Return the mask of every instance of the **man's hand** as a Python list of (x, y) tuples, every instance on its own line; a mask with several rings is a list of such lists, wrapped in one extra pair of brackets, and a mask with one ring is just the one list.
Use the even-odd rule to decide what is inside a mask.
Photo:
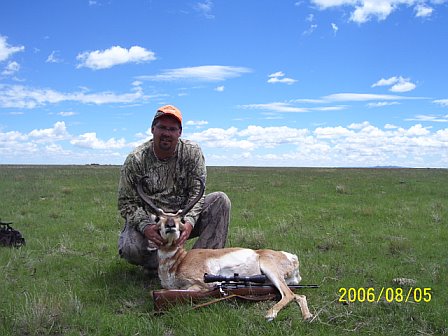
[(185, 222), (184, 224), (184, 228), (179, 238), (176, 242), (177, 247), (178, 246), (180, 246), (184, 245), (184, 244), (189, 237), (193, 229), (193, 225), (189, 222)]
[(155, 225), (150, 224), (152, 225), (147, 225), (145, 229), (144, 230), (144, 236), (149, 240), (155, 244), (159, 247), (163, 245), (165, 243), (164, 239), (160, 236), (158, 228), (158, 226), (154, 224)]

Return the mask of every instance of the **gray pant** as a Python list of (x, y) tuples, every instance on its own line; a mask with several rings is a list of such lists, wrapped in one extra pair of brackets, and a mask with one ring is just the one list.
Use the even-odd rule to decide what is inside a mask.
[[(205, 196), (203, 207), (200, 215), (191, 233), (189, 239), (199, 237), (192, 248), (201, 248), (216, 249), (225, 247), (230, 217), (231, 202), (225, 193), (221, 192), (214, 192)], [(157, 247), (149, 241), (138, 231), (133, 227), (125, 223), (125, 225), (119, 237), (118, 246), (120, 256), (133, 264), (140, 265), (148, 269), (157, 269), (158, 265), (157, 251)]]

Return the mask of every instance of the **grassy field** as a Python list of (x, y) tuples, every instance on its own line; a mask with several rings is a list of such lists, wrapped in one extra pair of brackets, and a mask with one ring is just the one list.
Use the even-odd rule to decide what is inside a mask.
[[(119, 166), (0, 166), (0, 219), (14, 222), (13, 226), (21, 231), (28, 244), (19, 249), (0, 247), (0, 335), (247, 335), (331, 335), (340, 334), (391, 335), (440, 335), (448, 332), (448, 170), (419, 169), (296, 169), (209, 167), (207, 192), (219, 190), (226, 192), (232, 201), (232, 219), (227, 246), (282, 249), (299, 255), (303, 283), (318, 283), (321, 288), (303, 290), (315, 319), (310, 323), (302, 322), (299, 308), (294, 304), (289, 305), (272, 323), (265, 322), (264, 313), (273, 302), (247, 303), (229, 301), (192, 311), (188, 305), (178, 306), (162, 316), (154, 315), (149, 290), (159, 288), (158, 280), (145, 276), (139, 268), (128, 264), (117, 256), (117, 238), (122, 225), (116, 206)], [(394, 282), (396, 278), (410, 279), (416, 283), (402, 284)], [(371, 287), (368, 297), (362, 295)]]

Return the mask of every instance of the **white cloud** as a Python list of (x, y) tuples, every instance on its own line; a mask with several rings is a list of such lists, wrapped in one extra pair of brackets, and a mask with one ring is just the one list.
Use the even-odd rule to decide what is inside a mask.
[(383, 127), (386, 129), (397, 129), (398, 127), (398, 126), (391, 124), (387, 124)]
[(393, 100), (412, 99), (408, 97), (399, 96), (395, 95), (374, 94), (354, 93), (337, 93), (335, 94), (327, 95), (322, 98), (323, 100), (332, 102), (333, 101), (362, 101), (383, 100), (387, 101), (389, 100)]
[(411, 127), (406, 131), (406, 135), (409, 136), (421, 136), (430, 134), (430, 130), (429, 132), (428, 128), (423, 127), (421, 124), (418, 124)]
[(415, 8), (416, 17), (428, 17), (432, 14), (434, 9), (430, 7), (425, 4), (418, 4)]
[(335, 23), (331, 23), (331, 26), (334, 33), (336, 34), (339, 29), (339, 28)]
[(0, 62), (5, 60), (15, 53), (20, 52), (25, 50), (25, 46), (10, 46), (7, 42), (7, 37), (0, 35)]
[(348, 129), (341, 126), (336, 126), (338, 127), (319, 127), (314, 130), (314, 134), (315, 134), (317, 138), (324, 138), (331, 139), (350, 136), (351, 134), (352, 136), (354, 132)]
[(287, 112), (295, 112), (297, 113), (308, 112), (311, 110), (308, 108), (297, 107), (290, 105), (292, 104), (281, 102), (272, 102), (274, 103), (258, 104), (251, 104), (241, 105), (238, 107), (245, 109), (251, 109), (262, 110), (272, 112), (278, 112), (282, 113)]
[(256, 147), (254, 143), (244, 139), (236, 139), (237, 132), (237, 128), (232, 127), (227, 129), (210, 128), (201, 132), (194, 133), (189, 135), (189, 139), (197, 142), (202, 143), (206, 146), (212, 148), (223, 148), (221, 149), (235, 148), (245, 150), (251, 150)]
[(85, 92), (62, 93), (51, 89), (37, 89), (19, 85), (4, 85), (0, 84), (0, 108), (25, 108), (30, 109), (50, 104), (54, 104), (66, 101), (74, 101), (89, 104), (95, 104), (99, 105), (109, 103), (129, 103), (142, 102), (148, 99), (141, 90), (137, 90), (131, 93), (118, 94), (110, 92), (89, 93)]
[[(390, 165), (417, 167), (428, 165), (444, 167), (448, 166), (448, 156), (439, 155), (448, 150), (448, 129), (442, 130), (432, 133), (430, 129), (419, 124), (414, 125), (406, 129), (388, 124), (382, 129), (372, 125), (368, 121), (348, 126), (318, 127), (314, 130), (294, 128), (285, 126), (273, 127), (249, 126), (245, 129), (239, 130), (235, 128), (223, 129), (211, 129), (192, 134), (193, 138), (200, 143), (207, 152), (215, 153), (208, 156), (213, 158), (211, 164), (236, 165), (289, 166), (367, 166)], [(216, 154), (217, 149), (221, 154)]]
[(225, 88), (224, 86), (219, 86), (214, 89), (214, 90), (218, 92), (222, 92), (226, 89)]
[(272, 78), (285, 76), (285, 75), (282, 71), (278, 71), (278, 72), (273, 73), (268, 76), (268, 77)]
[(141, 80), (162, 81), (170, 81), (189, 80), (218, 82), (227, 80), (227, 79), (239, 77), (243, 74), (252, 72), (252, 70), (244, 67), (230, 66), (209, 65), (207, 66), (202, 66), (181, 68), (164, 70), (162, 73), (156, 75), (140, 76), (137, 78)]
[(19, 63), (15, 62), (16, 61), (10, 61), (2, 72), (2, 75), (9, 76), (13, 75), (14, 74), (20, 70), (20, 66)]
[(400, 80), (400, 81), (393, 85), (390, 89), (390, 91), (395, 92), (408, 92), (414, 90), (416, 87), (416, 85), (407, 80)]
[(86, 133), (82, 134), (75, 138), (70, 141), (70, 143), (76, 146), (86, 148), (95, 149), (108, 150), (115, 149), (119, 149), (123, 148), (127, 146), (126, 142), (124, 138), (118, 139), (112, 138), (106, 141), (101, 140), (97, 138), (97, 134), (95, 132)]
[[(386, 165), (417, 167), (448, 167), (448, 128), (433, 131), (419, 123), (406, 128), (388, 124), (381, 128), (373, 125), (366, 121), (345, 126), (318, 127), (314, 129), (287, 127), (289, 126), (269, 127), (251, 125), (243, 129), (232, 127), (226, 129), (212, 128), (185, 134), (185, 138), (197, 141), (203, 149), (209, 165), (307, 166), (329, 166), (358, 167)], [(128, 142), (122, 138), (100, 139), (96, 132), (88, 132), (77, 135), (70, 134), (64, 122), (56, 122), (53, 126), (24, 133), (14, 131), (4, 132), (0, 131), (0, 163), (16, 162), (26, 156), (26, 163), (83, 163), (96, 162), (121, 164), (130, 148), (139, 144)], [(83, 150), (73, 150), (67, 147), (68, 143)], [(202, 121), (190, 121), (190, 125), (206, 123)]]
[[(112, 138), (105, 141), (97, 138), (96, 133), (85, 133), (78, 136), (74, 136), (69, 133), (64, 122), (56, 122), (51, 128), (35, 129), (27, 133), (22, 133), (17, 131), (3, 132), (0, 130), (0, 163), (28, 163), (59, 164), (63, 163), (72, 164), (82, 164), (101, 161), (99, 162), (107, 164), (113, 160), (117, 160), (121, 163), (121, 154), (113, 151), (121, 149), (125, 147), (134, 147), (138, 144), (132, 143), (128, 143), (123, 139), (116, 139)], [(85, 151), (76, 151), (66, 148), (68, 142), (75, 146), (83, 148)]]
[(103, 51), (98, 50), (94, 51), (88, 51), (81, 53), (77, 56), (77, 60), (81, 63), (76, 67), (86, 67), (94, 70), (111, 68), (116, 65), (128, 63), (139, 63), (152, 61), (156, 59), (155, 53), (139, 46), (133, 46), (129, 49), (118, 46), (114, 46)]
[(411, 82), (409, 78), (405, 78), (401, 76), (397, 77), (398, 76), (394, 76), (387, 79), (382, 78), (377, 82), (372, 85), (372, 87), (385, 86), (391, 86), (390, 91), (395, 92), (406, 92), (414, 90), (417, 86), (415, 84)]
[(398, 81), (398, 77), (394, 76), (395, 77), (391, 77), (387, 79), (385, 79), (383, 78), (376, 82), (377, 83), (372, 84), (372, 87), (383, 86), (389, 86), (393, 85)]
[(446, 115), (418, 115), (413, 118), (408, 118), (404, 120), (408, 121), (414, 121), (433, 122), (448, 122), (448, 114)]
[(397, 102), (376, 102), (374, 103), (368, 103), (367, 106), (370, 107), (374, 108), (379, 107), (383, 107), (388, 106), (400, 104)]
[(61, 63), (62, 61), (57, 55), (58, 51), (52, 51), (50, 55), (47, 57), (46, 62), (49, 63)]
[(361, 123), (354, 123), (350, 124), (347, 128), (352, 129), (362, 129), (366, 127), (370, 126), (370, 123), (366, 121), (365, 121)]
[(441, 99), (437, 100), (435, 100), (432, 102), (440, 105), (443, 107), (448, 107), (448, 99)]
[(68, 112), (60, 111), (62, 112), (59, 112), (56, 114), (64, 117), (69, 117), (77, 115), (77, 113), (73, 112)]
[(311, 35), (317, 28), (319, 26), (316, 24), (311, 24), (308, 28), (307, 30), (303, 31), (302, 35), (305, 36)]
[(66, 126), (64, 122), (56, 122), (52, 128), (44, 129), (36, 129), (32, 131), (27, 136), (37, 142), (50, 142), (64, 140), (68, 139), (70, 136), (67, 130)]
[(269, 78), (267, 82), (270, 83), (284, 83), (289, 85), (293, 84), (298, 81), (297, 80), (290, 78), (285, 77), (285, 75), (283, 72), (279, 71), (267, 76), (269, 77)]
[(209, 19), (213, 19), (216, 17), (210, 12), (212, 12), (213, 2), (210, 0), (206, 0), (203, 2), (199, 2), (194, 5), (194, 8), (206, 18)]
[(194, 120), (190, 120), (186, 122), (185, 125), (190, 126), (196, 126), (198, 127), (203, 126), (208, 124), (208, 121), (202, 120), (192, 121)]
[(350, 15), (350, 21), (358, 23), (364, 23), (376, 18), (379, 21), (384, 20), (392, 13), (402, 7), (414, 6), (414, 9), (416, 17), (426, 17), (431, 15), (434, 9), (428, 5), (428, 3), (436, 5), (439, 4), (443, 4), (445, 1), (413, 0), (311, 0), (312, 3), (318, 6), (322, 10), (334, 7), (351, 7), (353, 10)]
[(305, 138), (309, 133), (307, 130), (288, 127), (287, 126), (271, 127), (265, 127), (250, 125), (244, 130), (238, 132), (238, 137), (244, 137), (253, 144), (253, 148), (274, 148), (280, 145), (287, 144), (298, 144), (305, 139)]

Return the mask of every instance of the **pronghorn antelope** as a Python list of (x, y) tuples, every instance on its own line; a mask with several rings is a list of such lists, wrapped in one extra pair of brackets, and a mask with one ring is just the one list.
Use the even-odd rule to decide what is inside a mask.
[(299, 272), (299, 264), (297, 256), (288, 252), (269, 250), (255, 250), (244, 248), (202, 249), (193, 249), (187, 252), (182, 246), (177, 246), (176, 241), (179, 237), (183, 227), (182, 219), (201, 198), (205, 189), (204, 182), (200, 179), (201, 187), (200, 193), (184, 208), (175, 213), (167, 213), (156, 207), (150, 198), (143, 190), (143, 185), (147, 176), (143, 176), (137, 184), (137, 192), (142, 199), (158, 217), (157, 225), (161, 236), (167, 243), (158, 249), (159, 265), (158, 273), (163, 289), (181, 289), (209, 291), (214, 285), (203, 281), (205, 273), (231, 276), (237, 273), (241, 276), (248, 276), (264, 274), (280, 293), (281, 298), (272, 308), (268, 310), (265, 317), (269, 321), (273, 320), (281, 309), (294, 299), (300, 307), (302, 315), (305, 320), (309, 320), (313, 317), (309, 311), (305, 295), (294, 294), (287, 284), (298, 284), (301, 279)]

